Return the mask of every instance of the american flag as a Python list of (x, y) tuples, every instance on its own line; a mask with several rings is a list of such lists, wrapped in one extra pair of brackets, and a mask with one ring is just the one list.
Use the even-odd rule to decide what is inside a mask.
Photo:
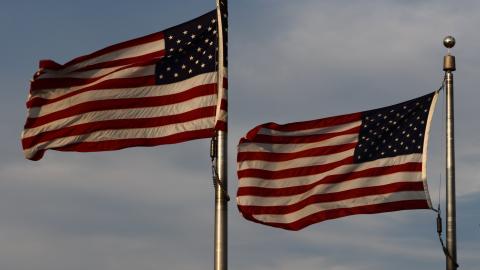
[[(26, 159), (39, 160), (47, 149), (85, 152), (114, 150), (136, 146), (150, 146), (177, 143), (189, 140), (215, 136), (215, 130), (225, 130), (227, 118), (226, 69), (219, 73), (218, 62), (219, 48), (217, 11), (214, 10), (202, 16), (163, 31), (120, 43), (72, 60), (62, 66), (50, 60), (40, 61), (40, 70), (34, 76), (27, 102), (28, 114), (22, 137), (22, 143)], [(224, 67), (226, 67), (227, 51), (227, 16), (226, 9), (221, 9), (224, 41)], [(222, 91), (218, 91), (217, 87), (220, 82)]]
[(303, 122), (299, 122), (282, 125), (271, 123), (263, 124), (251, 130), (239, 142), (237, 160), (238, 185), (237, 200), (238, 208), (246, 219), (259, 223), (289, 230), (299, 230), (314, 223), (356, 214), (368, 214), (409, 209), (422, 209), (431, 208), (426, 181), (426, 163), (428, 135), (430, 123), (436, 101), (437, 91), (422, 97), (391, 106), (362, 112)]

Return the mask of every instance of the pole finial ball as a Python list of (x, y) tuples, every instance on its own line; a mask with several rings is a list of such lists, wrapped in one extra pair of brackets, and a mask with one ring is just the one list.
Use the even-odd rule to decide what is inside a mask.
[(448, 36), (444, 38), (443, 43), (445, 47), (450, 49), (450, 48), (454, 47), (455, 43), (455, 38), (451, 36)]

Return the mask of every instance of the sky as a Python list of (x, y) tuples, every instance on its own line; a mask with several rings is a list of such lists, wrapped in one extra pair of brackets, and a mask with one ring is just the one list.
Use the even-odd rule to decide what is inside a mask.
[[(3, 2), (0, 11), (0, 88), (0, 269), (13, 270), (101, 270), (213, 269), (214, 188), (211, 181), (208, 139), (173, 145), (97, 153), (66, 153), (49, 151), (41, 161), (34, 162), (24, 159), (20, 143), (20, 135), (26, 116), (25, 102), (31, 78), (40, 59), (52, 59), (61, 63), (112, 44), (161, 30), (193, 18), (215, 8), (215, 0), (93, 1), (16, 0)], [(456, 56), (455, 87), (456, 182), (457, 198), (457, 250), (460, 269), (477, 269), (480, 262), (480, 175), (479, 108), (480, 92), (477, 86), (480, 70), (480, 2), (474, 0), (450, 1), (425, 0), (417, 1), (399, 1), (231, 0), (229, 4), (229, 88), (228, 189), (234, 199), (237, 187), (236, 166), (236, 144), (250, 128), (265, 122), (287, 123), (361, 111), (394, 104), (423, 95), (439, 88), (443, 77), (442, 60), (447, 51), (441, 42), (446, 35), (454, 35), (458, 43), (451, 52)], [(322, 222), (294, 233), (253, 223), (242, 218), (233, 199), (229, 204), (229, 269), (282, 270), (293, 269), (372, 270), (422, 269), (429, 270), (445, 268), (445, 260), (436, 232), (436, 214), (430, 210), (404, 211), (372, 215), (360, 215)], [(428, 180), (433, 205), (440, 203), (445, 213), (444, 125), (445, 111), (441, 96), (434, 117), (429, 145)]]

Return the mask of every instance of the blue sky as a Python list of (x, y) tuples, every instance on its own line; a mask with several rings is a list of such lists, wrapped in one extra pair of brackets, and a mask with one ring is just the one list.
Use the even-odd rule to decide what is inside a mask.
[[(138, 1), (19, 1), (4, 2), (0, 11), (1, 50), (0, 135), (0, 269), (16, 270), (155, 269), (208, 269), (213, 267), (213, 188), (211, 183), (208, 139), (175, 145), (147, 148), (134, 148), (108, 153), (73, 153), (49, 152), (39, 163), (23, 159), (19, 138), (26, 115), (25, 104), (29, 81), (40, 59), (50, 58), (60, 63), (115, 43), (161, 30), (195, 17), (214, 8), (214, 0)], [(344, 1), (230, 0), (229, 135), (229, 193), (233, 197), (237, 188), (235, 169), (236, 143), (244, 133), (257, 124), (270, 121), (285, 123), (359, 111), (392, 104), (425, 94), (439, 88), (443, 76), (442, 61), (446, 50), (442, 44), (443, 37), (451, 33), (458, 40), (453, 52), (458, 63), (455, 74), (458, 258), (462, 269), (478, 269), (480, 246), (480, 175), (479, 108), (480, 92), (477, 87), (480, 70), (480, 36), (477, 29), (480, 24), (480, 4), (476, 1)], [(385, 269), (438, 269), (444, 267), (445, 260), (436, 235), (435, 214), (429, 210), (406, 211), (384, 214), (355, 216), (319, 223), (298, 232), (285, 231), (255, 224), (243, 219), (232, 200), (229, 204), (229, 269), (285, 270), (290, 269), (376, 270)], [(430, 193), (434, 204), (444, 203), (443, 97), (439, 99), (433, 122), (428, 167)]]

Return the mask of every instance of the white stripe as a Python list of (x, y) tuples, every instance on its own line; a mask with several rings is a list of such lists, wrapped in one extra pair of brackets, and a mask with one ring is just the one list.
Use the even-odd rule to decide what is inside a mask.
[(297, 203), (317, 194), (328, 194), (362, 188), (373, 187), (390, 184), (401, 182), (421, 182), (421, 172), (399, 172), (391, 174), (373, 177), (369, 177), (359, 178), (343, 182), (331, 184), (321, 184), (301, 194), (288, 196), (266, 197), (254, 196), (252, 195), (238, 196), (237, 199), (238, 204), (244, 206), (288, 206)]
[(93, 86), (102, 82), (113, 79), (132, 78), (155, 75), (155, 65), (149, 65), (147, 66), (137, 67), (123, 68), (119, 68), (119, 70), (108, 75), (91, 83), (82, 85), (63, 88), (57, 88), (37, 90), (33, 91), (32, 97), (38, 97), (47, 99), (51, 99), (59, 97), (64, 95), (84, 88)]
[(314, 156), (304, 157), (299, 158), (285, 161), (276, 162), (272, 161), (252, 160), (248, 160), (238, 163), (237, 169), (238, 171), (246, 169), (258, 169), (272, 171), (283, 170), (293, 168), (297, 168), (307, 166), (312, 166), (321, 165), (334, 162), (350, 157), (354, 154), (354, 148), (338, 153), (318, 156)]
[(38, 150), (51, 148), (55, 148), (82, 142), (97, 142), (111, 140), (133, 139), (144, 138), (160, 138), (183, 132), (190, 131), (213, 128), (214, 126), (214, 117), (210, 117), (206, 118), (200, 119), (182, 123), (150, 128), (125, 129), (121, 130), (104, 130), (77, 136), (64, 137), (49, 141), (40, 143), (31, 148), (24, 150), (25, 156), (29, 158), (33, 157)]
[(95, 90), (89, 91), (63, 99), (53, 103), (44, 105), (41, 107), (33, 107), (29, 109), (29, 117), (32, 118), (43, 116), (53, 112), (62, 110), (88, 101), (121, 99), (147, 97), (157, 97), (176, 94), (195, 87), (216, 82), (215, 77), (215, 72), (210, 73), (205, 73), (180, 82), (164, 85), (147, 86), (135, 88), (115, 89), (111, 89)]
[(354, 164), (344, 165), (328, 171), (318, 174), (305, 176), (285, 178), (272, 180), (250, 177), (240, 178), (238, 183), (239, 187), (253, 187), (278, 188), (308, 185), (319, 181), (329, 175), (345, 174), (351, 172), (364, 170), (366, 169), (404, 164), (410, 162), (422, 162), (422, 154), (411, 154), (409, 155), (404, 155), (393, 157), (380, 159), (373, 161)]
[(274, 136), (292, 136), (313, 135), (317, 135), (322, 134), (339, 132), (351, 129), (357, 127), (361, 125), (361, 121), (355, 121), (355, 122), (325, 127), (319, 128), (309, 129), (294, 131), (280, 131), (272, 129), (265, 128), (261, 128), (258, 133), (258, 134)]
[(358, 133), (356, 134), (351, 134), (341, 135), (325, 140), (317, 142), (310, 143), (292, 144), (280, 144), (258, 143), (242, 143), (238, 145), (238, 152), (255, 152), (278, 153), (293, 153), (319, 147), (339, 145), (343, 144), (356, 143), (358, 139)]
[(429, 109), (429, 113), (425, 129), (425, 133), (423, 149), (422, 171), (422, 176), (424, 187), (425, 192), (426, 190), (427, 197), (427, 201), (430, 208), (432, 208), (432, 204), (429, 192), (427, 180), (427, 173), (426, 168), (427, 164), (428, 148), (428, 144), (430, 132), (431, 122), (435, 108), (439, 92), (440, 91), (436, 91), (433, 97), (430, 108)]
[(151, 118), (165, 116), (173, 116), (203, 107), (214, 106), (216, 101), (216, 95), (210, 95), (196, 98), (179, 103), (162, 106), (137, 108), (117, 109), (101, 111), (97, 111), (80, 114), (50, 122), (38, 127), (27, 129), (25, 129), (24, 134), (25, 138), (33, 136), (43, 132), (55, 130), (71, 126), (100, 121), (123, 119), (134, 119)]
[(281, 223), (285, 224), (294, 222), (313, 214), (324, 211), (341, 208), (348, 208), (394, 202), (409, 200), (425, 200), (425, 193), (421, 190), (416, 192), (398, 192), (386, 194), (369, 196), (333, 202), (314, 204), (309, 205), (301, 210), (289, 214), (273, 215), (270, 214), (266, 215), (254, 215), (254, 218), (263, 222), (272, 223)]
[(95, 57), (65, 68), (58, 72), (58, 77), (64, 77), (68, 73), (76, 70), (90, 65), (112, 61), (122, 59), (140, 56), (151, 53), (159, 51), (164, 50), (165, 46), (165, 42), (164, 39), (155, 41), (149, 42), (126, 48), (117, 50), (112, 52)]

